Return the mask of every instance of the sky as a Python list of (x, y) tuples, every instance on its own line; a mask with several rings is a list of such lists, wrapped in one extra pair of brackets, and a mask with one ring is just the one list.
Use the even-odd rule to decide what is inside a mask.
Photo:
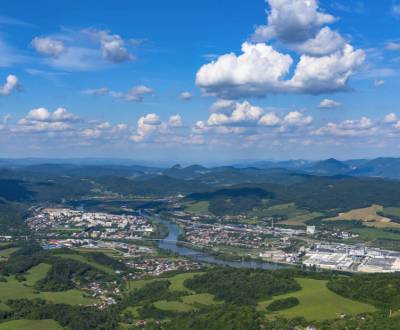
[(400, 1), (390, 0), (235, 0), (143, 0), (29, 1), (14, 0), (0, 3), (0, 157), (42, 157), (53, 158), (86, 157), (127, 158), (138, 160), (200, 162), (244, 160), (321, 159), (331, 157), (340, 159), (400, 156), (399, 66), (400, 62)]

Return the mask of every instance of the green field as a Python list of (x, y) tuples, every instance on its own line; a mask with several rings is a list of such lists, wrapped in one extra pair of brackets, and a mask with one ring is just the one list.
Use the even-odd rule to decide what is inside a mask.
[(51, 265), (45, 263), (41, 263), (39, 265), (32, 267), (26, 274), (25, 276), (27, 281), (23, 282), (29, 286), (34, 286), (37, 281), (45, 277), (50, 269)]
[(209, 201), (197, 201), (199, 202), (188, 203), (186, 207), (186, 211), (197, 214), (204, 214), (209, 213)]
[(182, 301), (186, 304), (193, 305), (193, 304), (210, 305), (222, 303), (223, 302), (219, 302), (214, 299), (215, 297), (211, 294), (206, 293), (202, 293), (200, 294), (194, 294), (182, 297)]
[(58, 292), (37, 292), (33, 287), (34, 284), (45, 276), (50, 266), (42, 263), (30, 269), (26, 274), (27, 281), (20, 282), (15, 279), (14, 276), (6, 276), (7, 282), (0, 282), (0, 302), (3, 303), (10, 299), (21, 299), (25, 298), (28, 299), (41, 298), (56, 303), (62, 303), (74, 305), (75, 304), (90, 305), (98, 301), (95, 299), (84, 297), (81, 291), (76, 289)]
[(23, 319), (19, 320), (16, 320), (3, 323), (0, 323), (0, 330), (61, 330), (63, 329), (56, 321), (52, 320), (28, 320)]
[(270, 300), (260, 302), (257, 308), (261, 311), (266, 311), (266, 307), (274, 300), (278, 299), (282, 299), (290, 297), (295, 297), (299, 299), (300, 304), (294, 307), (274, 313), (268, 313), (267, 316), (282, 316), (288, 318), (303, 317), (310, 321), (320, 321), (335, 318), (342, 314), (356, 314), (366, 312), (371, 312), (376, 311), (374, 307), (367, 304), (354, 301), (340, 296), (329, 290), (326, 286), (327, 281), (299, 278), (296, 279), (302, 288), (300, 291), (277, 296)]
[(1, 250), (0, 251), (0, 260), (2, 259), (6, 259), (13, 253), (20, 249), (21, 248), (14, 247), (13, 248), (9, 248)]
[(321, 216), (323, 214), (316, 212), (310, 212), (306, 210), (300, 209), (293, 203), (288, 203), (284, 204), (280, 204), (272, 206), (262, 210), (260, 216), (267, 217), (277, 216), (282, 217), (286, 219), (278, 223), (282, 224), (298, 226), (305, 226), (305, 222), (314, 218)]
[(354, 233), (359, 234), (360, 238), (361, 239), (365, 241), (374, 241), (378, 239), (399, 240), (400, 240), (400, 230), (398, 233), (394, 232), (392, 232), (386, 229), (376, 228), (356, 228), (352, 229), (353, 234)]
[(186, 291), (190, 293), (192, 292), (192, 291), (184, 286), (184, 281), (197, 275), (202, 274), (199, 272), (193, 272), (191, 273), (184, 273), (176, 275), (171, 277), (165, 278), (155, 278), (142, 280), (138, 280), (130, 281), (127, 285), (127, 286), (130, 291), (144, 287), (145, 284), (155, 281), (167, 280), (171, 282), (171, 284), (169, 288), (170, 291)]
[(194, 310), (194, 306), (178, 301), (171, 301), (161, 300), (163, 301), (158, 301), (154, 303), (154, 306), (158, 309), (166, 311), (183, 312), (188, 312)]
[(95, 262), (81, 255), (73, 254), (56, 254), (55, 256), (62, 258), (75, 260), (80, 262), (85, 263), (99, 270), (111, 275), (114, 275), (115, 273), (112, 268), (106, 266)]
[(391, 215), (393, 216), (400, 217), (400, 207), (384, 207), (382, 211), (384, 215), (390, 217)]

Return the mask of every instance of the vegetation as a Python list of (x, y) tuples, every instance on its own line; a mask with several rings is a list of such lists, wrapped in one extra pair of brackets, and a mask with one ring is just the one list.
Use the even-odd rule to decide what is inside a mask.
[[(270, 300), (262, 301), (258, 303), (257, 309), (260, 311), (265, 311), (268, 305), (272, 303), (275, 300), (280, 300), (293, 297), (298, 299), (300, 303), (297, 306), (277, 312), (274, 316), (284, 317), (288, 319), (293, 319), (301, 316), (309, 321), (321, 321), (334, 319), (340, 315), (344, 314), (349, 315), (364, 313), (369, 312), (374, 312), (376, 309), (372, 306), (368, 304), (358, 302), (354, 300), (347, 299), (329, 290), (327, 286), (327, 281), (323, 280), (308, 278), (295, 278), (301, 287), (301, 290), (291, 293), (277, 296)], [(311, 273), (306, 276), (309, 277)]]
[(63, 329), (56, 321), (52, 320), (30, 320), (22, 319), (20, 320), (15, 320), (7, 322), (1, 323), (0, 324), (0, 330), (61, 330)]
[(281, 299), (277, 299), (275, 300), (267, 306), (267, 310), (272, 312), (281, 310), (291, 308), (300, 304), (299, 300), (295, 297), (288, 297), (290, 298)]
[(356, 300), (365, 302), (381, 308), (390, 309), (400, 309), (400, 277), (396, 274), (356, 274), (352, 276), (332, 278), (327, 285), (329, 289), (345, 297)]
[(246, 305), (255, 306), (260, 299), (267, 299), (273, 296), (298, 290), (302, 287), (292, 278), (289, 272), (283, 271), (268, 272), (260, 271), (254, 271), (246, 269), (215, 269), (201, 275), (199, 275), (185, 281), (185, 286), (199, 293), (209, 293), (214, 295), (217, 299), (222, 300), (228, 303), (239, 305)]

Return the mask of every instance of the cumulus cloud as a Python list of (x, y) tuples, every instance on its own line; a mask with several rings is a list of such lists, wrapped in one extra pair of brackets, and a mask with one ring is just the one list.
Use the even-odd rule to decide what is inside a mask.
[(137, 123), (137, 128), (136, 133), (129, 138), (134, 142), (141, 142), (147, 140), (158, 132), (162, 132), (166, 130), (166, 124), (161, 121), (159, 116), (155, 113), (151, 113), (144, 116), (140, 117)]
[(64, 29), (62, 32), (52, 36), (40, 37), (36, 37), (32, 40), (31, 44), (35, 49), (39, 53), (47, 56), (44, 63), (56, 68), (70, 71), (91, 71), (134, 60), (135, 56), (131, 53), (130, 49), (137, 46), (137, 43), (126, 40), (119, 35), (106, 30), (87, 29), (79, 30), (80, 31)]
[(179, 128), (183, 126), (183, 122), (181, 116), (178, 114), (170, 117), (168, 121), (168, 126), (174, 128)]
[(313, 121), (313, 120), (312, 116), (307, 116), (302, 113), (303, 112), (296, 111), (292, 111), (285, 115), (283, 119), (283, 124), (287, 125), (288, 126), (298, 126), (298, 127), (310, 125)]
[[(287, 93), (292, 92), (313, 94), (330, 93), (349, 90), (348, 81), (351, 76), (363, 63), (365, 59), (365, 52), (360, 49), (355, 49), (337, 32), (323, 25), (334, 22), (334, 17), (319, 11), (317, 2), (313, 0), (267, 0), (271, 8), (268, 18), (268, 25), (258, 27), (253, 38), (253, 42), (246, 42), (242, 44), (241, 54), (237, 55), (233, 53), (222, 55), (210, 63), (203, 65), (196, 74), (196, 82), (205, 94), (212, 95), (227, 99), (234, 99), (242, 97), (263, 96), (273, 93)], [(296, 65), (291, 55), (277, 51), (270, 45), (262, 42), (271, 39), (276, 39), (284, 44), (290, 50), (294, 50), (299, 53), (299, 59)]]
[(391, 113), (387, 114), (384, 118), (384, 122), (387, 123), (394, 123), (398, 121), (399, 120), (397, 114), (394, 113)]
[(288, 84), (293, 90), (304, 93), (316, 94), (348, 90), (347, 82), (354, 71), (361, 66), (365, 59), (365, 53), (361, 50), (354, 50), (352, 46), (347, 44), (343, 49), (330, 55), (319, 57), (314, 57), (306, 55), (302, 55), (299, 62), (296, 67), (294, 75)]
[(151, 94), (153, 93), (153, 89), (143, 85), (133, 87), (126, 92), (124, 93), (111, 91), (110, 94), (111, 96), (122, 99), (126, 101), (137, 102), (142, 102), (144, 98), (145, 95)]
[(259, 121), (259, 124), (265, 126), (277, 126), (282, 123), (282, 119), (277, 115), (273, 112), (269, 112), (261, 117)]
[(328, 135), (342, 137), (359, 137), (374, 134), (379, 129), (373, 125), (373, 121), (369, 118), (364, 116), (359, 119), (353, 120), (345, 120), (340, 123), (329, 123), (311, 133), (314, 135)]
[(31, 42), (31, 44), (35, 49), (38, 53), (53, 57), (58, 57), (62, 53), (66, 50), (65, 49), (63, 42), (49, 37), (35, 37)]
[(190, 92), (184, 91), (186, 92), (182, 92), (180, 95), (180, 99), (184, 101), (188, 101), (188, 100), (192, 99), (192, 94)]
[(31, 132), (45, 132), (66, 131), (71, 129), (71, 122), (75, 121), (79, 118), (69, 112), (64, 108), (58, 108), (53, 112), (48, 111), (47, 109), (42, 107), (30, 110), (26, 116), (22, 118), (18, 121), (14, 131)]
[(259, 26), (256, 30), (253, 37), (257, 42), (269, 40), (273, 38), (289, 43), (296, 43), (305, 41), (315, 36), (319, 29), (322, 25), (334, 22), (335, 18), (331, 15), (323, 13), (318, 10), (318, 5), (316, 0), (268, 0), (267, 2), (271, 8), (268, 17), (268, 24), (264, 26)]
[(324, 28), (320, 30), (316, 36), (300, 44), (293, 46), (300, 52), (308, 55), (317, 56), (321, 56), (325, 55), (330, 54), (340, 49), (345, 45), (345, 41), (340, 34), (332, 30), (328, 27), (324, 27)]
[(8, 75), (6, 79), (6, 82), (1, 86), (0, 87), (0, 95), (5, 96), (10, 95), (19, 85), (19, 81), (16, 75)]
[(101, 47), (101, 51), (104, 58), (108, 61), (114, 63), (120, 63), (133, 60), (134, 56), (130, 53), (126, 47), (126, 43), (120, 35), (116, 34), (111, 34), (109, 31), (103, 30), (88, 29), (83, 31), (90, 36), (95, 40), (100, 43)]
[(212, 113), (208, 119), (207, 123), (209, 126), (230, 125), (244, 125), (253, 124), (257, 122), (260, 118), (263, 113), (263, 109), (259, 107), (251, 105), (249, 102), (246, 101), (242, 103), (236, 103), (232, 110), (230, 114), (220, 113)]
[(217, 60), (203, 66), (199, 70), (196, 75), (196, 82), (207, 94), (214, 94), (226, 99), (237, 98), (238, 96), (255, 95), (263, 95), (267, 92), (277, 92), (280, 88), (283, 78), (289, 71), (289, 69), (293, 62), (292, 58), (288, 55), (281, 54), (266, 44), (253, 44), (246, 42), (242, 44), (242, 54), (237, 56), (233, 53), (220, 56)]
[(325, 98), (326, 99), (321, 100), (320, 105), (319, 103), (319, 108), (326, 109), (332, 108), (336, 108), (341, 106), (341, 103), (334, 100)]
[(374, 81), (374, 85), (378, 87), (381, 86), (383, 86), (385, 83), (386, 82), (382, 79), (377, 79)]

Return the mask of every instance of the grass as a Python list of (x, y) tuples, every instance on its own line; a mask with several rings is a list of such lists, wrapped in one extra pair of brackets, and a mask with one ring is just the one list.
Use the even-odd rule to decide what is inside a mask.
[(3, 303), (10, 299), (24, 299), (22, 298), (30, 299), (39, 298), (56, 303), (62, 303), (74, 305), (78, 304), (85, 305), (90, 305), (98, 301), (95, 299), (84, 297), (81, 291), (76, 289), (72, 289), (67, 291), (55, 292), (38, 292), (32, 287), (36, 282), (44, 277), (49, 268), (49, 265), (43, 263), (31, 268), (26, 275), (27, 281), (21, 282), (17, 281), (13, 276), (6, 277), (7, 282), (0, 282), (0, 301)]
[(296, 292), (277, 296), (270, 300), (259, 302), (257, 309), (261, 311), (266, 311), (266, 307), (274, 300), (278, 299), (282, 299), (290, 297), (295, 297), (299, 299), (300, 304), (294, 307), (274, 313), (268, 313), (268, 317), (275, 316), (280, 316), (288, 318), (303, 317), (310, 321), (321, 321), (335, 318), (339, 315), (344, 314), (356, 314), (366, 312), (372, 312), (376, 310), (373, 306), (348, 299), (336, 294), (329, 290), (326, 286), (327, 281), (300, 278), (296, 278), (297, 282), (301, 285), (302, 289)]
[(128, 307), (123, 311), (125, 311), (130, 312), (134, 318), (139, 318), (139, 316), (138, 309), (141, 308), (137, 306), (135, 307), (130, 306)]
[(306, 226), (306, 222), (315, 218), (322, 216), (324, 214), (317, 212), (311, 212), (309, 213), (301, 214), (291, 217), (287, 220), (286, 220), (279, 222), (279, 224), (283, 224), (295, 226)]
[(204, 214), (209, 213), (209, 202), (207, 201), (197, 201), (199, 202), (195, 202), (187, 204), (186, 209), (188, 212), (196, 214)]
[(166, 311), (184, 312), (188, 312), (194, 310), (194, 306), (178, 301), (170, 301), (162, 300), (154, 303), (154, 306), (158, 309)]
[(15, 320), (7, 322), (1, 323), (0, 324), (0, 330), (61, 330), (63, 329), (56, 321), (52, 320), (28, 320), (22, 319), (20, 320)]
[(341, 213), (340, 212), (338, 216), (327, 219), (328, 220), (356, 220), (363, 221), (364, 224), (369, 227), (384, 228), (391, 228), (389, 227), (396, 228), (394, 227), (400, 228), (400, 224), (390, 221), (392, 219), (378, 215), (377, 212), (382, 212), (384, 208), (380, 205), (373, 204), (372, 206), (364, 208), (349, 210), (351, 211)]
[(359, 234), (360, 238), (361, 239), (365, 241), (374, 241), (378, 239), (399, 240), (400, 240), (400, 232), (398, 233), (388, 231), (384, 229), (376, 228), (355, 228), (351, 230), (354, 233)]
[(45, 277), (50, 269), (51, 265), (45, 263), (41, 263), (39, 265), (32, 267), (26, 274), (25, 276), (27, 281), (23, 282), (29, 286), (34, 286), (37, 281)]
[(110, 275), (115, 275), (115, 272), (111, 268), (101, 264), (95, 262), (81, 255), (71, 254), (56, 254), (55, 256), (62, 258), (75, 260), (80, 262), (85, 263), (93, 267)]
[(383, 213), (389, 217), (392, 215), (398, 217), (400, 217), (400, 207), (384, 207), (383, 209)]
[(223, 302), (216, 301), (214, 295), (206, 293), (202, 293), (200, 294), (194, 294), (182, 297), (182, 301), (186, 304), (193, 305), (193, 304), (210, 305), (219, 304)]
[(6, 249), (0, 250), (0, 260), (3, 259), (8, 259), (10, 255), (20, 249), (21, 248), (13, 247), (12, 248), (8, 248)]
[(129, 290), (130, 291), (141, 288), (148, 283), (150, 283), (156, 281), (167, 280), (171, 282), (171, 284), (169, 288), (170, 291), (186, 291), (190, 293), (194, 292), (185, 287), (183, 283), (187, 279), (192, 278), (196, 275), (199, 275), (203, 273), (199, 272), (192, 272), (190, 273), (184, 273), (180, 274), (167, 278), (159, 278), (161, 277), (156, 278), (140, 280), (129, 281), (128, 285), (127, 286)]

